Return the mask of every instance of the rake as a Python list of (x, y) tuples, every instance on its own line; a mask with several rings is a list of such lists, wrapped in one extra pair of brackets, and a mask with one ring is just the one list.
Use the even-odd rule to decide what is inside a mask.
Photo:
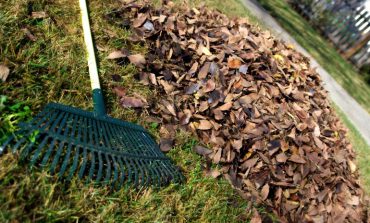
[(77, 175), (81, 179), (85, 179), (89, 182), (95, 182), (99, 184), (110, 184), (117, 189), (123, 185), (146, 186), (160, 186), (168, 184), (172, 181), (177, 182), (182, 181), (183, 177), (178, 168), (173, 165), (170, 159), (163, 154), (149, 132), (142, 127), (131, 123), (108, 117), (106, 113), (102, 92), (100, 86), (89, 21), (86, 0), (80, 0), (84, 37), (88, 55), (88, 65), (91, 82), (94, 107), (94, 111), (90, 112), (60, 104), (50, 103), (35, 117), (29, 123), (20, 123), (18, 132), (8, 138), (0, 148), (0, 154), (9, 148), (14, 152), (19, 152), (20, 160), (29, 162), (33, 165), (49, 168), (50, 173), (68, 181)]

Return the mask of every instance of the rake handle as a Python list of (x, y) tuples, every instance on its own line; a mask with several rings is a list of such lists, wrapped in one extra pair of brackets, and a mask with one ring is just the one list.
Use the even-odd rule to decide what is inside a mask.
[(85, 43), (87, 51), (89, 74), (91, 83), (93, 99), (94, 109), (96, 116), (105, 116), (106, 114), (105, 106), (102, 92), (99, 79), (97, 65), (94, 48), (90, 25), (87, 5), (85, 0), (79, 0), (82, 18), (82, 23)]

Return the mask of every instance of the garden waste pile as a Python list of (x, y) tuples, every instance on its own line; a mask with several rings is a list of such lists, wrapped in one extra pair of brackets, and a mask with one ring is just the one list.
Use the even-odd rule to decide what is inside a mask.
[[(332, 109), (320, 77), (314, 69), (310, 68), (309, 60), (294, 50), (292, 46), (276, 40), (268, 33), (250, 25), (246, 19), (230, 19), (221, 13), (203, 8), (193, 8), (179, 7), (168, 1), (158, 8), (142, 3), (126, 3), (118, 10), (108, 15), (108, 19), (125, 29), (131, 30), (128, 47), (111, 52), (107, 58), (123, 65), (133, 63), (137, 68), (139, 81), (157, 92), (152, 98), (148, 99), (135, 95), (128, 96), (124, 90), (118, 86), (115, 90), (122, 106), (136, 108), (139, 112), (145, 110), (158, 121), (161, 127), (161, 150), (168, 151), (174, 142), (174, 133), (180, 129), (191, 132), (196, 136), (202, 144), (195, 147), (195, 151), (214, 163), (220, 165), (220, 170), (210, 170), (212, 176), (224, 175), (245, 198), (271, 208), (281, 221), (298, 222), (361, 222), (366, 220), (366, 206), (364, 202), (364, 193), (359, 184), (359, 176), (355, 160), (355, 154), (346, 137), (346, 132)], [(130, 46), (136, 44), (146, 45), (147, 51), (145, 55), (134, 53)]]

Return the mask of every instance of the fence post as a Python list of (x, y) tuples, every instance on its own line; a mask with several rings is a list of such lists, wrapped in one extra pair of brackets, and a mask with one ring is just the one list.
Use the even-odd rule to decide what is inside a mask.
[(369, 40), (370, 42), (370, 32), (368, 32), (361, 40), (356, 43), (343, 53), (343, 57), (347, 59), (351, 57), (364, 46), (366, 45)]

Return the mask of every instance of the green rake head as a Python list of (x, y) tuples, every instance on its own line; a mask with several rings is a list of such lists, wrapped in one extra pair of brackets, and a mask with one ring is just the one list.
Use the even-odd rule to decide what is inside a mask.
[(0, 154), (7, 149), (18, 152), (21, 160), (29, 160), (31, 164), (49, 168), (51, 173), (57, 174), (60, 178), (69, 180), (76, 175), (89, 181), (111, 185), (116, 189), (127, 183), (136, 187), (153, 185), (158, 186), (165, 185), (172, 181), (179, 182), (184, 178), (179, 171), (161, 151), (156, 143), (148, 132), (140, 126), (106, 116), (59, 104), (51, 103), (31, 121), (20, 125), (20, 131), (8, 138), (0, 148)]

